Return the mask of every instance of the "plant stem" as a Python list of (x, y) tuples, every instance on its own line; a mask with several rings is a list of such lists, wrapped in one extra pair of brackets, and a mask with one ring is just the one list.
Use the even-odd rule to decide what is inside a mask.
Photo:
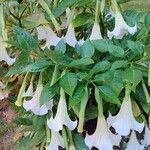
[(61, 30), (60, 29), (60, 26), (56, 19), (55, 18), (47, 4), (44, 0), (39, 0), (39, 3), (42, 7), (47, 13), (49, 16), (57, 31)]
[(99, 23), (100, 19), (99, 20), (100, 12), (100, 0), (97, 0), (96, 5), (95, 20), (95, 23)]

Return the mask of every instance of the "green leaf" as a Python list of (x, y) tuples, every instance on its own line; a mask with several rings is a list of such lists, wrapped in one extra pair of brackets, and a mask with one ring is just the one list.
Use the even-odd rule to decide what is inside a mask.
[(28, 118), (24, 118), (21, 117), (17, 118), (14, 120), (14, 124), (15, 123), (18, 125), (24, 125), (28, 126), (32, 125), (32, 120)]
[(144, 52), (144, 48), (143, 45), (139, 42), (135, 42), (128, 40), (127, 43), (128, 48), (131, 50), (129, 58), (130, 60), (135, 59), (139, 59), (140, 55), (141, 57)]
[(68, 95), (72, 96), (73, 93), (77, 85), (77, 77), (75, 73), (67, 73), (61, 77), (60, 81), (60, 85)]
[(98, 63), (91, 69), (89, 74), (93, 74), (92, 75), (94, 74), (108, 70), (110, 67), (110, 62), (106, 60), (102, 61)]
[(132, 85), (132, 89), (134, 90), (138, 84), (139, 84), (142, 79), (142, 72), (139, 70), (135, 69), (133, 67), (126, 69), (123, 73), (123, 81), (129, 83), (133, 84)]
[(90, 58), (94, 55), (95, 49), (93, 45), (92, 45), (90, 40), (88, 38), (81, 47), (81, 52), (80, 52), (82, 57), (84, 58), (89, 57)]
[(95, 40), (91, 41), (95, 48), (96, 49), (101, 52), (108, 52), (110, 48), (110, 45), (113, 45), (112, 41), (105, 39), (101, 39), (99, 40)]
[(119, 104), (120, 106), (120, 101), (117, 96), (117, 94), (113, 91), (111, 87), (106, 85), (102, 85), (104, 86), (100, 86), (98, 87), (100, 91), (100, 94), (105, 101), (111, 103), (115, 104)]
[(61, 39), (57, 45), (56, 44), (55, 50), (57, 53), (64, 54), (66, 50), (66, 45), (63, 39), (62, 40)]
[(120, 58), (121, 56), (122, 58), (124, 54), (124, 50), (120, 47), (113, 44), (112, 41), (105, 39), (101, 39), (99, 40), (93, 40), (92, 42), (95, 48), (96, 49), (101, 52), (109, 52), (112, 56)]
[(46, 118), (45, 116), (33, 116), (33, 125), (35, 130), (37, 131), (45, 127), (45, 123), (47, 119)]
[(32, 139), (32, 142), (30, 146), (31, 148), (43, 142), (44, 138), (45, 140), (46, 133), (44, 128), (40, 128), (40, 129), (36, 131)]
[(26, 50), (34, 50), (38, 49), (38, 43), (33, 37), (30, 33), (21, 28), (17, 26), (13, 26), (13, 30), (12, 28), (13, 32), (14, 40), (16, 40), (18, 43), (18, 45), (21, 49)]
[(43, 59), (40, 59), (28, 65), (24, 68), (23, 72), (39, 72), (44, 70), (48, 68), (51, 64), (51, 62), (49, 61), (47, 61)]
[(56, 82), (54, 85), (50, 86), (50, 82), (48, 82), (43, 88), (40, 98), (40, 106), (41, 106), (50, 100), (58, 93), (59, 93), (59, 88), (60, 88), (58, 83), (60, 82)]
[(111, 67), (111, 70), (115, 70), (121, 68), (128, 67), (126, 66), (130, 63), (126, 60), (118, 60), (114, 62)]
[(69, 106), (70, 108), (76, 105), (81, 102), (81, 101), (86, 93), (85, 88), (86, 87), (82, 85), (78, 85), (76, 89), (75, 90), (74, 94), (73, 95), (69, 100)]
[(94, 63), (94, 61), (90, 58), (82, 58), (80, 59), (74, 60), (68, 65), (71, 67), (77, 68), (81, 68)]
[(76, 17), (72, 22), (74, 27), (77, 27), (88, 24), (89, 23), (94, 22), (94, 15), (90, 13), (86, 12), (85, 12), (83, 13), (82, 13), (76, 16)]
[(145, 24), (146, 28), (150, 31), (150, 12), (146, 15), (145, 20)]
[(76, 3), (77, 0), (70, 0), (72, 1), (68, 0), (64, 0), (60, 2), (59, 2), (57, 6), (58, 7), (55, 7), (52, 11), (52, 12), (56, 18), (57, 17), (60, 16), (66, 9), (66, 8), (71, 6)]
[(29, 145), (31, 144), (32, 140), (29, 134), (28, 136), (27, 136), (22, 139), (21, 138), (21, 142), (20, 140), (19, 143), (17, 145), (16, 150), (28, 150)]
[(84, 141), (84, 138), (79, 134), (73, 134), (74, 143), (77, 150), (89, 150), (89, 149), (86, 145)]

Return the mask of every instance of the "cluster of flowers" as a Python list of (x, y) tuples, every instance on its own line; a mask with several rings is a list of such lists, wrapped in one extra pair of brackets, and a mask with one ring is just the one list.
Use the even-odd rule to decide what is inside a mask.
[[(93, 135), (86, 134), (85, 139), (86, 144), (89, 148), (96, 147), (103, 150), (112, 150), (114, 145), (119, 146), (121, 140), (121, 136), (128, 136), (131, 130), (130, 140), (127, 145), (127, 150), (142, 150), (146, 146), (150, 145), (150, 130), (148, 126), (145, 126), (145, 133), (144, 140), (139, 143), (136, 137), (135, 131), (141, 133), (144, 128), (144, 123), (138, 123), (135, 119), (133, 115), (131, 101), (130, 97), (130, 93), (126, 94), (121, 106), (119, 113), (115, 116), (111, 116), (111, 113), (107, 119), (106, 119), (101, 111), (102, 107), (98, 102), (99, 112), (99, 116), (97, 120), (97, 126), (95, 131)], [(47, 125), (51, 130), (51, 140), (49, 146), (46, 147), (47, 150), (57, 150), (59, 145), (60, 146), (65, 149), (65, 145), (62, 137), (59, 131), (63, 130), (63, 124), (70, 130), (74, 130), (77, 125), (77, 121), (72, 121), (69, 117), (67, 109), (66, 99), (64, 90), (61, 87), (60, 92), (60, 99), (58, 105), (56, 114), (54, 118), (52, 117), (47, 120)], [(32, 77), (29, 86), (25, 92), (25, 86), (18, 97), (24, 97), (23, 106), (27, 111), (32, 111), (35, 115), (39, 115), (41, 116), (47, 114), (50, 109), (52, 111), (53, 104), (53, 100), (48, 100), (50, 101), (40, 107), (40, 98), (43, 88), (42, 80), (40, 76), (39, 79), (38, 84), (34, 93), (33, 89), (33, 83), (34, 77)], [(42, 47), (43, 51), (46, 47), (49, 48), (52, 46), (56, 46), (62, 38), (69, 46), (75, 47), (77, 43), (81, 46), (85, 41), (82, 39), (78, 41), (75, 35), (75, 31), (72, 23), (68, 23), (68, 28), (65, 37), (58, 37), (50, 27), (45, 25), (37, 28), (38, 35), (38, 39), (41, 40), (46, 39), (46, 44)], [(118, 39), (122, 39), (123, 36), (129, 33), (133, 35), (137, 30), (136, 26), (132, 27), (128, 26), (124, 20), (119, 10), (116, 8), (115, 15), (115, 28), (111, 33), (109, 30), (107, 34), (110, 39), (114, 38)], [(7, 40), (0, 37), (0, 45), (1, 49), (0, 54), (0, 61), (5, 60), (10, 66), (15, 62), (15, 58), (10, 58), (7, 53), (6, 49), (7, 45), (4, 41)], [(93, 40), (102, 39), (99, 23), (95, 21), (89, 40)], [(8, 91), (5, 90), (5, 85), (0, 81), (0, 99), (3, 99), (8, 96)], [(110, 127), (114, 128), (117, 134), (114, 134), (110, 131)], [(67, 9), (67, 17), (71, 13), (69, 9)], [(32, 97), (32, 100), (26, 100), (26, 97)], [(18, 99), (15, 104), (18, 105)]]

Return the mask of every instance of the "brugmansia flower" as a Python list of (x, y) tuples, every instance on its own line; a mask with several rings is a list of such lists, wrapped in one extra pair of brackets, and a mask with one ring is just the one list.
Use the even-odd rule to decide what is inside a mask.
[(62, 146), (60, 147), (65, 148), (64, 142), (62, 137), (59, 132), (57, 132), (51, 131), (51, 139), (50, 143), (46, 148), (46, 150), (58, 150), (58, 146)]
[(4, 43), (2, 38), (0, 35), (0, 61), (4, 61), (7, 62), (8, 65), (11, 65), (15, 62), (16, 58), (10, 58), (10, 57), (7, 52), (6, 49), (6, 43)]
[(31, 82), (27, 90), (27, 91), (24, 92), (23, 97), (32, 97), (33, 95), (33, 82)]
[(145, 130), (144, 140), (141, 141), (142, 145), (144, 145), (146, 147), (150, 145), (150, 131), (148, 127), (146, 125)]
[(99, 90), (96, 86), (95, 88), (95, 98), (97, 102), (98, 106), (98, 110), (99, 116), (97, 122), (97, 126), (95, 131), (93, 135), (89, 135), (87, 134), (85, 138), (85, 142), (87, 146), (91, 149), (93, 146), (101, 150), (113, 150), (113, 146), (115, 145), (119, 146), (120, 140), (121, 140), (121, 136), (120, 135), (116, 135), (114, 134), (110, 131), (104, 116), (103, 113), (103, 102), (101, 97), (99, 93)]
[(58, 105), (56, 114), (55, 118), (51, 117), (47, 122), (49, 128), (52, 130), (57, 132), (63, 129), (63, 125), (65, 125), (71, 130), (75, 129), (75, 128), (77, 125), (77, 121), (72, 121), (69, 117), (67, 110), (66, 100), (65, 98), (65, 94), (62, 88), (60, 91), (60, 99)]
[(102, 37), (99, 24), (96, 22), (95, 22), (93, 27), (92, 30), (90, 37), (90, 40), (95, 40), (102, 39)]
[(136, 25), (133, 27), (128, 26), (124, 20), (120, 12), (119, 11), (118, 9), (115, 13), (115, 27), (113, 31), (112, 32), (108, 31), (108, 36), (111, 40), (113, 36), (114, 38), (118, 39), (122, 39), (125, 34), (126, 36), (129, 32), (131, 35), (135, 34), (136, 31), (137, 33), (137, 27)]
[(49, 26), (41, 26), (37, 28), (38, 35), (38, 39), (41, 40), (46, 40), (46, 44), (41, 48), (43, 49), (47, 48), (45, 47), (50, 48), (50, 46), (56, 46), (61, 39), (62, 38), (59, 38)]
[(34, 114), (42, 116), (43, 115), (47, 114), (49, 109), (51, 109), (51, 105), (50, 107), (51, 102), (47, 102), (47, 103), (42, 105), (41, 107), (40, 104), (40, 98), (43, 88), (43, 86), (40, 80), (41, 80), (39, 77), (39, 82), (37, 86), (36, 90), (31, 100), (24, 100), (23, 105), (23, 106), (27, 111), (31, 110)]
[(107, 120), (109, 125), (110, 125), (114, 128), (117, 133), (121, 135), (126, 136), (129, 134), (131, 129), (133, 129), (141, 133), (144, 127), (144, 123), (138, 123), (135, 119), (133, 115), (131, 103), (130, 95), (127, 96), (126, 95), (121, 106), (119, 113), (115, 116), (111, 116), (111, 113), (108, 119)]
[(72, 23), (70, 23), (68, 27), (67, 32), (64, 38), (65, 42), (69, 45), (73, 47), (75, 47), (75, 46), (77, 42), (77, 40), (75, 36), (75, 31)]
[(113, 145), (118, 145), (118, 147), (121, 139), (122, 138), (118, 135), (115, 135), (110, 131), (106, 121), (104, 117), (104, 116), (102, 117), (98, 117), (98, 120), (96, 129), (93, 135), (89, 135), (87, 134), (85, 138), (85, 142), (87, 146), (91, 149), (93, 146), (99, 149), (104, 150), (113, 150)]
[(132, 131), (129, 142), (128, 142), (127, 146), (127, 150), (144, 150), (144, 146), (140, 145), (137, 140), (136, 136), (135, 131)]

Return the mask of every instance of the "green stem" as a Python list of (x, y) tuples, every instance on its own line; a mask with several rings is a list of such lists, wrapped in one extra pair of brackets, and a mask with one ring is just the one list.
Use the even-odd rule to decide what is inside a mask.
[(61, 30), (60, 29), (60, 26), (56, 19), (55, 18), (47, 4), (44, 0), (39, 0), (39, 3), (42, 7), (47, 13), (49, 16), (57, 31)]
[(100, 118), (101, 117), (103, 116), (103, 101), (99, 93), (99, 89), (95, 86), (95, 98), (98, 105), (98, 110)]
[(112, 6), (116, 12), (120, 12), (118, 5), (116, 1), (117, 0), (111, 0)]
[[(47, 125), (47, 122), (46, 125), (46, 134), (47, 138), (46, 139), (46, 143), (49, 144), (51, 140), (51, 137), (50, 130)], [(49, 119), (48, 116), (47, 119)]]
[(62, 134), (65, 145), (66, 150), (69, 150), (68, 141), (67, 133), (65, 127), (63, 127), (62, 132)]
[(99, 20), (100, 12), (100, 0), (97, 0), (96, 5), (95, 20), (95, 23), (99, 23), (100, 19)]
[(128, 97), (130, 95), (131, 91), (131, 84), (129, 83), (127, 83), (125, 87), (125, 97)]
[(27, 81), (30, 74), (27, 72), (25, 76), (22, 84), (18, 94), (17, 99), (15, 103), (15, 105), (20, 106), (22, 106), (22, 99), (23, 101), (22, 97), (24, 92), (27, 85)]
[(85, 90), (85, 92), (81, 100), (80, 108), (79, 117), (78, 131), (80, 133), (84, 132), (83, 131), (84, 121), (85, 116), (85, 112), (88, 101), (88, 97), (89, 97), (88, 93), (88, 89), (86, 85)]
[(1, 29), (0, 34), (2, 35), (3, 39), (4, 40), (6, 40), (4, 41), (8, 40), (7, 35), (7, 33), (5, 29), (5, 22), (4, 9), (4, 5), (2, 4), (0, 4), (0, 26), (1, 24), (0, 28), (1, 27), (0, 31)]
[(142, 81), (142, 85), (143, 89), (146, 99), (147, 103), (150, 103), (150, 97), (148, 91), (144, 82), (145, 81)]
[(150, 86), (150, 65), (149, 63), (148, 70), (148, 86)]
[(53, 5), (55, 7), (56, 7), (59, 1), (60, 0), (54, 0)]
[(52, 77), (51, 83), (50, 86), (54, 85), (56, 82), (58, 78), (58, 65), (55, 65), (54, 71)]

